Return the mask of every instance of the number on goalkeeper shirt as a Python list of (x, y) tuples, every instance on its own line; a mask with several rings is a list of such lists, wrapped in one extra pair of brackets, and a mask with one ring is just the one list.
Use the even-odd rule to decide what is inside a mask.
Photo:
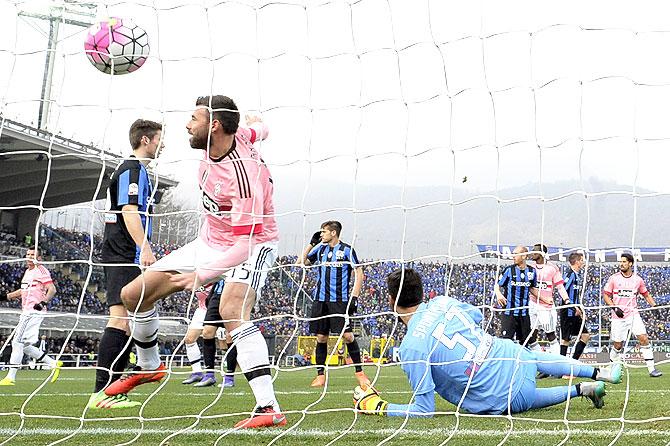
[(444, 333), (447, 326), (445, 322), (438, 323), (431, 335), (450, 350), (454, 350), (459, 345), (466, 349), (462, 359), (466, 361), (470, 361), (476, 356), (477, 347), (481, 341), (481, 336), (472, 322), (467, 318), (459, 313), (450, 311), (445, 315), (446, 321), (451, 321), (455, 318), (462, 323), (462, 331), (466, 333), (465, 335), (458, 331), (451, 336)]

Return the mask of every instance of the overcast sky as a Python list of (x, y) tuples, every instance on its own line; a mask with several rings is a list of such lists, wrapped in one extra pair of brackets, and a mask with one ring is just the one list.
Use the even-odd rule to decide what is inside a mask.
[[(617, 180), (626, 191), (636, 186), (670, 194), (667, 180), (670, 94), (670, 6), (669, 2), (577, 1), (480, 1), (374, 0), (290, 3), (181, 1), (163, 0), (98, 6), (96, 16), (130, 18), (149, 32), (151, 59), (137, 72), (123, 76), (107, 76), (91, 67), (82, 49), (86, 30), (67, 25), (61, 29), (55, 68), (52, 112), (48, 127), (75, 139), (105, 146), (120, 154), (128, 154), (127, 129), (137, 116), (165, 122), (166, 150), (158, 162), (159, 171), (192, 181), (194, 164), (183, 161), (198, 156), (189, 147), (184, 127), (197, 96), (210, 93), (231, 95), (241, 109), (260, 114), (271, 128), (271, 136), (260, 148), (278, 183), (321, 178), (338, 178), (360, 186), (386, 184), (424, 186), (456, 184), (477, 193), (527, 184), (572, 180), (576, 189), (597, 192), (591, 178)], [(36, 121), (44, 64), (47, 26), (40, 20), (16, 17), (23, 8), (47, 13), (49, 1), (15, 3), (0, 0), (0, 108), (5, 116), (28, 123)]]

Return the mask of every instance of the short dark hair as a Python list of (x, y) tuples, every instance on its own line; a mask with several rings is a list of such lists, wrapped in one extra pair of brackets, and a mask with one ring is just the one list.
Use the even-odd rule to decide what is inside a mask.
[[(396, 302), (397, 307), (410, 308), (423, 303), (423, 289), (421, 277), (414, 269), (408, 268), (399, 268), (392, 272), (387, 277), (387, 285), (389, 293)], [(402, 289), (399, 288), (402, 281)]]
[(623, 253), (621, 256), (621, 258), (626, 258), (629, 263), (634, 264), (634, 257), (629, 253)]
[(223, 129), (224, 133), (231, 135), (236, 133), (239, 125), (240, 114), (234, 101), (229, 97), (221, 95), (216, 95), (212, 96), (202, 96), (197, 98), (196, 102), (196, 106), (205, 106), (211, 108), (211, 119), (219, 121)]
[(546, 254), (547, 252), (548, 254), (548, 249), (546, 245), (538, 243), (534, 245), (533, 250), (534, 251), (541, 251)]
[(155, 136), (158, 131), (162, 131), (162, 124), (149, 120), (137, 119), (131, 126), (129, 132), (129, 139), (132, 149), (135, 150), (139, 148), (141, 144), (141, 140), (144, 135), (151, 139)]
[(323, 223), (322, 222), (321, 228), (327, 228), (328, 230), (335, 231), (337, 236), (339, 237), (342, 229), (342, 224), (338, 221), (327, 221)]
[(573, 265), (579, 260), (582, 258), (583, 258), (583, 254), (579, 252), (574, 252), (570, 254), (568, 258), (568, 262), (572, 265)]

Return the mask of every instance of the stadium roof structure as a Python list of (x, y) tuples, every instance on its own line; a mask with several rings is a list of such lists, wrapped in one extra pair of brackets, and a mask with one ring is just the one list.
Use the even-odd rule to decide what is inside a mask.
[[(101, 149), (66, 138), (15, 121), (0, 118), (0, 207), (9, 207), (52, 208), (104, 198), (110, 175), (118, 164), (119, 156)], [(177, 184), (175, 180), (159, 175), (157, 183), (158, 188), (164, 190)]]
[[(104, 198), (111, 174), (120, 161), (119, 155), (18, 122), (0, 116), (0, 211), (15, 215), (13, 220), (2, 217), (2, 223), (6, 224), (18, 234), (33, 233), (41, 211), (90, 201)], [(165, 190), (176, 185), (177, 181), (165, 176), (158, 176), (156, 183), (156, 203)]]

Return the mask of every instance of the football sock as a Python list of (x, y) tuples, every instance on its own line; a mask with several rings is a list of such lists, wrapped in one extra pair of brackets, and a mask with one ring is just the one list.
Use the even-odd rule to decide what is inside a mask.
[(610, 359), (612, 362), (616, 362), (620, 360), (620, 356), (623, 350), (623, 348), (619, 350), (615, 349), (617, 348), (612, 347), (610, 351)]
[(565, 356), (567, 356), (568, 347), (570, 347), (567, 345), (560, 345), (560, 355)]
[(238, 327), (230, 332), (234, 343), (237, 349), (237, 361), (245, 375), (254, 394), (256, 401), (257, 407), (266, 407), (271, 405), (276, 412), (281, 412), (275, 396), (270, 369), (267, 345), (264, 338), (256, 326), (249, 322), (244, 322)]
[(203, 359), (206, 371), (213, 371), (215, 367), (216, 345), (216, 339), (212, 338), (211, 339), (203, 338)]
[(228, 343), (228, 349), (226, 355), (226, 373), (233, 374), (235, 371), (237, 363), (237, 347), (232, 344), (234, 343)]
[(24, 346), (24, 354), (26, 354), (32, 358), (36, 360), (36, 362), (41, 362), (45, 363), (51, 367), (53, 367), (56, 365), (56, 361), (52, 358), (46, 355), (47, 354), (36, 347), (32, 345), (27, 345), (29, 346)]
[(579, 359), (581, 356), (587, 344), (580, 340), (575, 344), (573, 355), (573, 359)]
[(137, 351), (137, 365), (144, 370), (154, 370), (158, 368), (161, 362), (159, 354), (157, 337), (158, 333), (159, 325), (157, 309), (155, 307), (150, 310), (145, 312), (136, 312), (131, 320), (131, 330)]
[[(109, 384), (119, 378), (115, 373), (110, 380), (109, 371), (112, 367), (115, 360), (116, 362), (113, 367), (113, 371), (124, 370), (127, 363), (127, 358), (129, 351), (125, 354), (124, 347), (129, 337), (125, 331), (112, 327), (106, 327), (101, 338), (98, 349), (98, 357), (94, 393), (101, 391)], [(132, 348), (131, 344), (128, 349)]]
[[(355, 371), (358, 372), (362, 371), (361, 360), (360, 348), (355, 338), (352, 342), (347, 344), (347, 349), (350, 357), (355, 365)], [(327, 347), (327, 344), (323, 344), (323, 345)]]
[(190, 364), (192, 368), (192, 372), (197, 373), (202, 372), (202, 367), (201, 362), (202, 358), (200, 350), (198, 346), (197, 342), (190, 344), (185, 344), (188, 359)]
[(321, 343), (317, 342), (315, 352), (317, 368), (317, 373), (322, 376), (325, 372), (324, 367), (326, 361), (327, 353), (327, 343)]
[(642, 356), (645, 361), (649, 372), (651, 372), (655, 370), (655, 366), (654, 357), (652, 349), (650, 345), (648, 345), (640, 348), (640, 353), (641, 351)]
[(554, 334), (553, 339), (550, 340), (550, 341), (548, 349), (548, 352), (555, 355), (558, 355), (560, 351), (560, 345)]
[(15, 380), (17, 372), (20, 367), (22, 363), (24, 352), (24, 344), (22, 343), (12, 341), (12, 351), (10, 357), (10, 362), (11, 366), (8, 372), (7, 377), (12, 380)]

